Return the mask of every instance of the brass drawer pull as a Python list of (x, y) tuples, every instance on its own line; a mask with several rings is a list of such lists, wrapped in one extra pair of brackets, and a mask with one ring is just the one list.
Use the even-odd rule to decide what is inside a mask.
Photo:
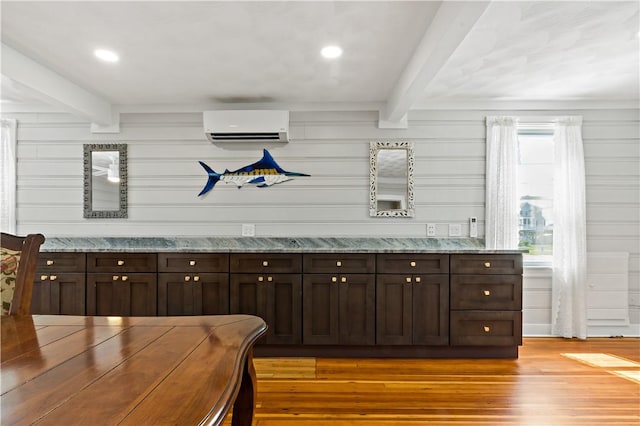
[(196, 260), (190, 260), (189, 263), (190, 266), (195, 266), (196, 264)]
[(190, 276), (186, 275), (184, 278), (184, 280), (185, 282), (189, 282), (191, 278)]
[(416, 267), (416, 263), (415, 261), (411, 261), (410, 264), (411, 267)]
[(347, 277), (341, 277), (341, 281), (342, 283), (346, 283), (347, 281)]
[(267, 279), (268, 282), (272, 282), (273, 280), (274, 279), (270, 276), (268, 276)]
[(40, 280), (43, 281), (47, 280), (48, 278), (48, 276), (46, 275), (41, 275)]
[(342, 266), (342, 262), (340, 261), (336, 261), (336, 265), (337, 267), (341, 267)]
[(412, 278), (410, 277), (406, 277), (405, 279), (407, 283), (411, 283), (412, 282)]
[(485, 296), (489, 296), (491, 295), (491, 291), (489, 290), (483, 290), (484, 297)]
[(49, 278), (51, 281), (55, 281), (57, 278), (57, 276), (55, 275), (50, 275)]
[(199, 282), (200, 278), (199, 276), (194, 276), (193, 280), (195, 281), (193, 282)]
[(484, 266), (485, 268), (489, 268), (491, 267), (491, 263), (489, 262), (484, 262)]
[(264, 281), (264, 277), (263, 276), (259, 276), (258, 279), (259, 282), (263, 282)]
[(122, 276), (122, 281), (127, 281), (128, 280), (128, 276)]
[(483, 329), (485, 333), (489, 333), (490, 331), (490, 327), (488, 326), (484, 326)]
[(119, 276), (117, 275), (113, 275), (112, 278), (113, 281), (115, 281), (119, 280)]
[(332, 278), (331, 276), (331, 282), (337, 282), (337, 277), (333, 276)]
[(416, 283), (420, 283), (421, 281), (421, 277), (416, 277), (415, 280)]
[(54, 260), (47, 260), (46, 263), (47, 266), (50, 266), (54, 264)]
[(267, 267), (269, 266), (269, 262), (265, 260), (263, 261), (262, 262), (262, 266)]
[(117, 263), (118, 266), (123, 266), (125, 262), (124, 260), (118, 260)]

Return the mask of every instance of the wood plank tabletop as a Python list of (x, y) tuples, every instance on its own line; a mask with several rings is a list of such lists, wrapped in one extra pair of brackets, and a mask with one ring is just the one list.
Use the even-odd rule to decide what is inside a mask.
[(94, 317), (33, 315), (1, 317), (1, 425), (37, 424), (42, 425), (108, 425), (220, 424), (236, 400), (233, 424), (250, 424), (253, 413), (253, 400), (255, 381), (252, 358), (252, 345), (267, 330), (264, 321), (257, 317), (246, 315), (179, 317)]

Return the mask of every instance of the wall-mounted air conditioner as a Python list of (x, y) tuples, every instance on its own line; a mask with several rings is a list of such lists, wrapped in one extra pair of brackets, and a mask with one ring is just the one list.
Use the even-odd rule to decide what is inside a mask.
[(289, 129), (289, 111), (275, 110), (222, 110), (218, 111), (204, 111), (203, 116), (204, 130), (208, 141), (215, 142), (287, 142)]

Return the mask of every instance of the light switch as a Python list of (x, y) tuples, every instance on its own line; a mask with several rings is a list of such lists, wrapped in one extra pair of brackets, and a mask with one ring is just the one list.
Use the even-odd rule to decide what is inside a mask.
[(255, 224), (242, 224), (242, 236), (245, 236), (250, 237), (255, 236)]
[(462, 236), (462, 228), (461, 224), (449, 224), (449, 236), (453, 237), (456, 236)]

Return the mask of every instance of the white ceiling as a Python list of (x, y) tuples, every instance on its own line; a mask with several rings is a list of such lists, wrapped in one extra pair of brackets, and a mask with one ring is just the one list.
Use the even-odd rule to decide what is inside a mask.
[[(635, 101), (639, 99), (639, 2), (547, 1), (444, 2), (430, 1), (260, 1), (180, 1), (38, 2), (2, 0), (1, 16), (3, 105), (39, 99), (93, 116), (92, 106), (78, 107), (56, 88), (41, 85), (43, 72), (62, 79), (71, 89), (89, 92), (95, 104), (121, 110), (172, 105), (294, 105), (293, 109), (319, 105), (336, 108), (370, 107), (395, 122), (410, 109), (441, 100), (612, 100)], [(98, 47), (114, 49), (122, 58), (118, 64), (99, 63), (91, 53)], [(339, 60), (329, 61), (319, 56), (320, 47), (330, 43), (340, 44), (345, 52)], [(27, 70), (15, 67), (16, 55), (36, 62)]]

